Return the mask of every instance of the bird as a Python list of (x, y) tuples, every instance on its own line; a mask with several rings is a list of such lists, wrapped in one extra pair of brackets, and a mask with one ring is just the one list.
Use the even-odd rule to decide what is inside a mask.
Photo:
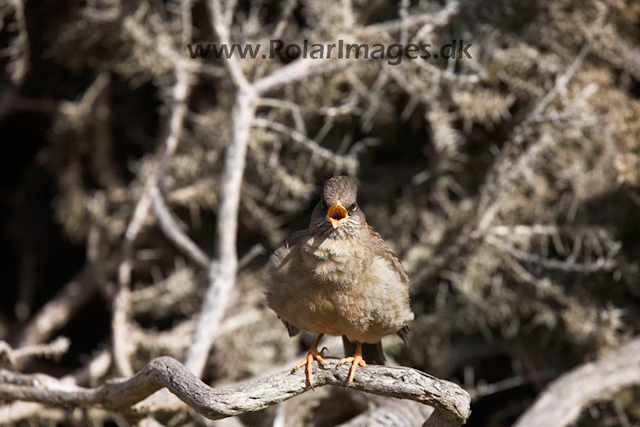
[(324, 353), (317, 348), (324, 335), (342, 336), (346, 357), (340, 360), (337, 365), (350, 364), (347, 387), (353, 382), (357, 368), (372, 364), (384, 364), (385, 360), (381, 342), (382, 337), (396, 333), (406, 343), (411, 324), (414, 318), (409, 299), (409, 278), (401, 262), (376, 230), (368, 224), (364, 213), (357, 203), (357, 183), (349, 176), (336, 176), (326, 180), (307, 229), (295, 232), (271, 257), (267, 268), (265, 293), (268, 305), (284, 323), (291, 338), (302, 329), (319, 335), (304, 359), (294, 367), (295, 371), (305, 366), (307, 384), (313, 387), (313, 361), (325, 366)]

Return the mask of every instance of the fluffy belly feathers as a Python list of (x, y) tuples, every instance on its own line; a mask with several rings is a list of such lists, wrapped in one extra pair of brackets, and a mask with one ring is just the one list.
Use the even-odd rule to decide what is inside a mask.
[[(311, 238), (292, 253), (275, 255), (274, 261), (282, 260), (276, 267), (269, 295), (269, 303), (284, 320), (299, 328), (313, 332), (334, 335), (346, 335), (350, 340), (372, 343), (378, 342), (384, 336), (395, 332), (403, 326), (405, 320), (402, 316), (398, 317), (398, 313), (402, 313), (404, 298), (392, 290), (397, 287), (398, 279), (383, 259), (368, 255), (363, 249), (351, 247), (351, 252), (346, 253), (340, 241), (328, 240), (318, 243)], [(298, 256), (301, 262), (294, 263), (303, 267), (293, 271), (286, 261), (288, 257)]]

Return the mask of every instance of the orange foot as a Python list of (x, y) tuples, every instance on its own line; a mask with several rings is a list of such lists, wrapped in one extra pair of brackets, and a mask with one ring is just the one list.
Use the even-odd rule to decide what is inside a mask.
[(358, 366), (362, 367), (366, 367), (367, 365), (363, 358), (361, 353), (362, 351), (362, 343), (357, 343), (355, 352), (354, 356), (348, 357), (342, 359), (338, 362), (337, 366), (347, 363), (351, 362), (351, 366), (349, 372), (347, 380), (347, 388), (353, 381), (356, 370)]
[(307, 356), (299, 363), (298, 363), (294, 369), (295, 372), (302, 367), (306, 365), (306, 378), (307, 382), (313, 390), (312, 373), (312, 368), (314, 360), (318, 362), (324, 366), (327, 366), (327, 362), (323, 358), (323, 351), (318, 351), (317, 347), (319, 343), (323, 336), (323, 334), (320, 334), (312, 346), (309, 350)]

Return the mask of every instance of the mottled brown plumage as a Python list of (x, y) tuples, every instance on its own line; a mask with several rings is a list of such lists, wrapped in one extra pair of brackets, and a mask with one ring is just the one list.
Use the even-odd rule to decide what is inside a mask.
[(414, 316), (409, 305), (408, 278), (402, 264), (376, 231), (368, 225), (364, 214), (357, 205), (357, 186), (350, 177), (341, 176), (332, 178), (325, 183), (320, 201), (313, 212), (308, 229), (296, 232), (286, 243), (273, 254), (268, 272), (267, 293), (268, 304), (284, 322), (290, 334), (295, 336), (300, 328), (320, 335), (306, 357), (297, 367), (307, 366), (307, 379), (311, 384), (311, 368), (313, 360), (323, 363), (321, 352), (317, 351), (317, 345), (324, 334), (343, 336), (346, 354), (355, 356), (343, 359), (344, 363), (352, 363), (348, 382), (352, 381), (357, 366), (366, 366), (363, 357), (370, 363), (384, 363), (380, 339), (386, 335), (397, 333), (404, 339)]

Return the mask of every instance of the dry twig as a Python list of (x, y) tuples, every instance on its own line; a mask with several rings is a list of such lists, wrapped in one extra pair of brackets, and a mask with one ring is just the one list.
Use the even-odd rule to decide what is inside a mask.
[(65, 337), (59, 337), (55, 340), (48, 344), (33, 345), (14, 349), (7, 343), (3, 341), (0, 341), (0, 362), (5, 362), (14, 367), (20, 365), (30, 358), (41, 357), (56, 359), (58, 359), (64, 355), (68, 350), (71, 342)]

